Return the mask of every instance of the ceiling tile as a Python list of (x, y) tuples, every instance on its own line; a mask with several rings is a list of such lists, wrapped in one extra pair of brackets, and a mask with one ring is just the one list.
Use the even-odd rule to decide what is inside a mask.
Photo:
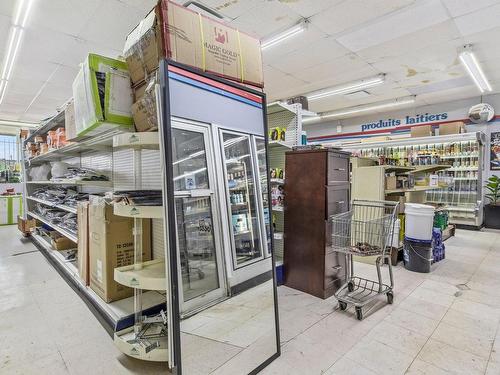
[(16, 4), (16, 0), (1, 0), (0, 3), (0, 15), (2, 15), (6, 16), (10, 18), (12, 17), (15, 9)]
[[(156, 0), (119, 0), (123, 3), (138, 9), (139, 10), (144, 12), (144, 18), (148, 12), (154, 8), (158, 1)], [(184, 4), (187, 1), (183, 1)]]
[(385, 42), (440, 23), (449, 19), (447, 11), (439, 1), (431, 0), (426, 0), (417, 3), (400, 11), (378, 18), (377, 21), (342, 36), (337, 39), (342, 45), (355, 52), (359, 51), (363, 49), (381, 44)]
[(359, 29), (363, 24), (369, 21), (378, 19), (384, 15), (389, 14), (414, 2), (414, 0), (393, 0), (377, 1), (355, 0), (348, 0), (341, 3), (336, 6), (331, 8), (312, 17), (310, 21), (325, 32), (331, 35), (335, 35), (339, 33), (355, 29)]
[(126, 36), (146, 15), (147, 11), (141, 11), (133, 7), (127, 5), (117, 0), (106, 0), (98, 7), (94, 15), (83, 28), (78, 37), (115, 50), (122, 50), (124, 45)]
[(441, 0), (449, 11), (452, 17), (456, 17), (470, 13), (489, 6), (497, 4), (499, 0), (472, 0), (474, 1), (468, 0)]
[(449, 44), (457, 45), (462, 44), (462, 38), (453, 20), (448, 20), (417, 31), (410, 34), (399, 37), (371, 47), (363, 49), (357, 52), (357, 55), (371, 63), (383, 60), (399, 57), (404, 58), (409, 55), (424, 55), (428, 54), (427, 50), (433, 50), (437, 44), (440, 48)]
[(308, 66), (329, 60), (349, 53), (349, 51), (339, 44), (332, 38), (327, 38), (325, 34), (313, 26), (310, 26), (306, 31), (263, 51), (263, 60), (265, 64), (273, 64), (290, 66), (299, 65), (298, 69), (305, 67), (304, 64)]
[(296, 24), (301, 20), (301, 16), (282, 3), (277, 1), (273, 1), (271, 2), (266, 2), (249, 10), (234, 20), (230, 24), (239, 29), (262, 38), (268, 37), (282, 30), (284, 30)]
[(491, 29), (500, 26), (500, 4), (498, 4), (493, 6), (476, 11), (454, 19), (457, 26), (462, 35), (465, 36), (476, 33)]
[[(294, 72), (294, 76), (307, 82), (313, 82), (330, 80), (335, 77), (342, 82), (347, 82), (347, 81), (342, 74), (351, 72), (356, 73), (365, 70), (370, 70), (372, 74), (380, 73), (354, 54), (349, 54), (321, 64), (318, 64), (306, 69)], [(365, 78), (362, 76), (358, 78)]]
[(75, 36), (79, 34), (92, 18), (99, 6), (104, 0), (51, 0), (49, 1), (35, 1), (28, 22), (28, 28), (34, 29), (44, 28)]
[[(234, 19), (240, 16), (254, 8), (258, 7), (262, 8), (262, 7), (267, 5), (265, 0), (245, 0), (241, 1), (235, 0), (203, 0), (202, 3), (215, 10), (221, 14), (227, 17)], [(186, 1), (182, 1), (182, 3)]]
[(307, 18), (323, 12), (328, 9), (335, 7), (346, 0), (303, 0), (301, 1), (282, 1), (295, 12), (303, 17)]

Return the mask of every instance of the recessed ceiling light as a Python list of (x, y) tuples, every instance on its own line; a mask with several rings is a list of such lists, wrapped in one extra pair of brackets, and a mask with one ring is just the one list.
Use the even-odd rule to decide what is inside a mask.
[(339, 110), (320, 113), (319, 116), (314, 117), (302, 120), (303, 122), (308, 123), (320, 122), (325, 119), (344, 118), (349, 117), (353, 117), (350, 115), (356, 115), (360, 113), (368, 112), (410, 104), (415, 103), (415, 96), (410, 97), (399, 98), (394, 100), (374, 103), (367, 105), (352, 107)]
[(307, 95), (308, 100), (311, 101), (320, 99), (336, 95), (340, 95), (362, 90), (364, 89), (382, 84), (385, 80), (385, 75), (383, 74), (378, 75), (378, 76), (352, 82), (347, 84), (341, 85), (326, 89), (316, 91), (311, 93)]
[(266, 39), (261, 42), (261, 50), (265, 50), (280, 43), (301, 33), (306, 29), (308, 21), (305, 19), (299, 23), (290, 28), (279, 33)]
[(492, 91), (492, 88), (485, 75), (474, 54), (472, 51), (472, 45), (467, 45), (459, 55), (459, 59), (466, 70), (473, 80), (476, 85), (482, 93), (486, 91)]
[(5, 96), (10, 77), (13, 70), (15, 60), (19, 50), (20, 45), (29, 14), (34, 0), (19, 0), (16, 13), (11, 26), (9, 36), (10, 34), (7, 50), (3, 62), (3, 67), (0, 79), (0, 104), (1, 104)]

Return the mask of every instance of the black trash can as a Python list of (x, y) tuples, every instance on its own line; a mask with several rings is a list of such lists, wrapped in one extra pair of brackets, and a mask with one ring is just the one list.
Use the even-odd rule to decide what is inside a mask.
[(405, 238), (404, 243), (403, 255), (404, 257), (404, 265), (406, 269), (414, 272), (425, 273), (429, 273), (431, 270), (431, 265), (433, 261), (432, 246), (432, 241), (416, 241)]

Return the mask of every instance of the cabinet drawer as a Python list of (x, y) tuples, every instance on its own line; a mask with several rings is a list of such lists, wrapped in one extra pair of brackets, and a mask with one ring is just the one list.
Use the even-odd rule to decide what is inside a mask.
[(325, 255), (325, 289), (329, 288), (336, 284), (342, 283), (345, 278), (345, 267), (346, 265), (345, 260), (345, 255), (333, 252)]
[(328, 158), (328, 162), (327, 185), (332, 185), (341, 184), (345, 183), (349, 181), (349, 159), (347, 156), (340, 154), (330, 153)]
[(326, 209), (327, 219), (332, 215), (342, 213), (348, 211), (349, 207), (349, 199), (350, 201), (349, 192), (349, 187), (344, 184), (340, 186), (328, 186), (326, 193)]

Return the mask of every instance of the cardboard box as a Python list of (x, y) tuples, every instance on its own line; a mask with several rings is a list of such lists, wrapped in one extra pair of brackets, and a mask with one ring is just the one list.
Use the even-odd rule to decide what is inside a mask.
[(398, 211), (399, 214), (404, 214), (405, 205), (406, 201), (406, 196), (404, 195), (388, 195), (384, 198), (388, 201), (390, 201), (399, 202)]
[(89, 206), (89, 202), (83, 201), (78, 202), (77, 209), (77, 224), (78, 236), (77, 259), (79, 275), (80, 277), (87, 286), (90, 285), (89, 252), (89, 223), (88, 216)]
[(61, 236), (53, 238), (52, 237), (51, 244), (54, 250), (64, 250), (75, 249), (77, 248), (77, 244), (65, 237)]
[(23, 233), (31, 233), (36, 227), (36, 220), (34, 219), (24, 219), (20, 216), (18, 216), (18, 229)]
[(158, 67), (159, 60), (165, 57), (173, 60), (241, 83), (259, 87), (263, 87), (263, 75), (262, 58), (259, 40), (211, 18), (206, 17), (173, 2), (166, 0), (162, 0), (127, 37), (123, 53), (126, 59), (132, 81), (134, 85), (144, 79)]
[(411, 137), (425, 137), (432, 136), (433, 134), (432, 126), (430, 125), (422, 125), (420, 126), (412, 126), (411, 129)]
[(146, 86), (143, 92), (141, 97), (133, 104), (132, 109), (132, 113), (134, 121), (136, 131), (138, 132), (153, 131), (158, 129), (157, 113), (156, 102), (156, 97), (154, 89), (156, 80), (152, 79)]
[(161, 10), (161, 26), (166, 57), (174, 60), (229, 79), (263, 88), (263, 71), (261, 49), (259, 39), (250, 36), (214, 19), (206, 17), (168, 0), (161, 0), (160, 4)]
[(393, 190), (397, 188), (397, 177), (395, 176), (386, 176), (385, 183), (385, 189), (388, 190)]
[[(90, 286), (104, 301), (109, 302), (133, 296), (133, 289), (124, 286), (114, 281), (114, 269), (134, 263), (134, 240), (133, 235), (134, 219), (113, 215), (113, 206), (105, 202), (105, 198), (92, 196), (89, 205), (89, 248), (90, 270)], [(151, 260), (151, 227), (150, 220), (143, 218), (143, 261)]]
[(133, 98), (127, 66), (125, 62), (90, 53), (83, 63), (79, 72), (73, 83), (73, 90), (76, 132), (78, 137), (86, 137), (95, 136), (118, 127), (129, 129), (133, 126), (131, 107), (133, 103)]
[(465, 133), (465, 125), (463, 122), (459, 121), (458, 122), (454, 122), (442, 124), (439, 125), (439, 135), (445, 135), (456, 134)]
[(72, 99), (68, 104), (65, 109), (65, 124), (66, 136), (66, 140), (70, 141), (77, 138), (77, 135), (75, 119), (75, 113), (74, 102)]
[(136, 84), (144, 80), (151, 73), (158, 68), (160, 59), (164, 58), (165, 54), (162, 48), (163, 44), (162, 42), (159, 15), (159, 7), (155, 7), (132, 31), (126, 38), (123, 54), (126, 61), (132, 82)]

